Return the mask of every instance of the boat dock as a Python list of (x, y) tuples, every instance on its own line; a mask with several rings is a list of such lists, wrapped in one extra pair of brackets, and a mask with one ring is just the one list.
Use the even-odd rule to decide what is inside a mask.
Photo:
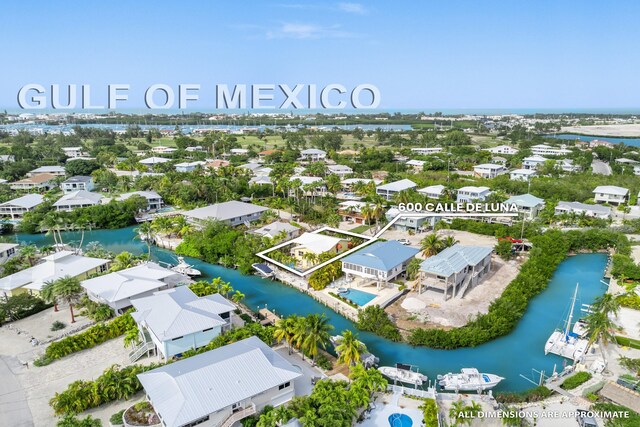
[(258, 311), (261, 320), (260, 322), (263, 326), (270, 325), (275, 325), (275, 324), (279, 319), (280, 321), (280, 317), (271, 311), (266, 308), (263, 308)]

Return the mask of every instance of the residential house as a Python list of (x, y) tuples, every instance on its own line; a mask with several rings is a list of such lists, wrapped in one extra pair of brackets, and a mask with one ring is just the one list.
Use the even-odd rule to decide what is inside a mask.
[(230, 151), (231, 155), (242, 156), (242, 155), (246, 155), (250, 152), (249, 151), (248, 149), (238, 148), (231, 148)]
[(398, 181), (397, 181), (378, 186), (376, 189), (376, 193), (381, 196), (387, 200), (391, 200), (397, 193), (418, 187), (414, 182), (408, 179), (403, 179)]
[(81, 208), (93, 206), (100, 204), (103, 197), (101, 194), (95, 193), (83, 190), (78, 190), (73, 192), (65, 194), (53, 204), (57, 211), (71, 211), (77, 208)]
[(429, 155), (438, 153), (443, 151), (442, 147), (414, 147), (416, 148), (411, 148), (411, 151), (417, 154), (424, 155)]
[(258, 153), (258, 158), (262, 161), (264, 162), (270, 156), (280, 152), (281, 151), (276, 149), (273, 149), (269, 150), (265, 150)]
[(481, 202), (485, 201), (491, 192), (489, 187), (481, 186), (480, 187), (474, 186), (465, 186), (457, 190), (457, 199), (456, 199), (458, 203), (466, 203)]
[(187, 285), (174, 288), (155, 292), (151, 296), (133, 298), (131, 302), (136, 311), (131, 313), (139, 328), (143, 344), (152, 344), (165, 361), (174, 356), (189, 350), (195, 350), (208, 344), (215, 338), (231, 328), (232, 313), (237, 307), (219, 294), (198, 297)]
[(222, 167), (226, 167), (231, 165), (230, 161), (219, 159), (213, 159), (215, 160), (211, 160), (206, 163), (206, 167), (212, 168), (214, 169), (218, 169)]
[(62, 147), (62, 149), (64, 153), (67, 158), (73, 158), (84, 157), (85, 155), (82, 150), (82, 147), (77, 146), (79, 147)]
[(621, 187), (609, 185), (595, 187), (593, 191), (594, 195), (594, 201), (597, 203), (604, 203), (620, 205), (628, 201), (629, 199), (629, 190)]
[(64, 193), (69, 193), (74, 192), (79, 190), (90, 191), (94, 190), (94, 182), (92, 177), (88, 176), (72, 176), (61, 183), (60, 187)]
[(537, 173), (535, 169), (515, 169), (510, 172), (510, 179), (513, 180), (526, 181), (530, 181), (532, 178), (537, 176)]
[(230, 426), (251, 415), (261, 412), (266, 406), (275, 407), (285, 404), (295, 396), (294, 382), (302, 375), (299, 369), (290, 364), (287, 360), (258, 338), (252, 337), (139, 374), (138, 378), (147, 397), (164, 427), (179, 427), (200, 425), (207, 426)]
[(284, 235), (284, 240), (289, 240), (296, 237), (300, 234), (301, 230), (297, 227), (285, 222), (277, 221), (252, 231), (252, 233), (268, 238), (273, 239), (282, 235)]
[(570, 214), (574, 214), (579, 216), (583, 214), (590, 217), (603, 219), (607, 219), (611, 218), (612, 209), (607, 206), (593, 205), (576, 202), (570, 202), (560, 201), (555, 208), (554, 215)]
[(16, 156), (12, 155), (2, 154), (4, 155), (0, 155), (0, 162), (13, 162), (15, 161), (15, 157)]
[(600, 147), (613, 148), (615, 144), (611, 142), (603, 140), (597, 140), (597, 139), (589, 142), (589, 147), (592, 148)]
[(259, 220), (264, 212), (268, 211), (268, 208), (248, 203), (237, 201), (227, 201), (229, 202), (220, 203), (198, 208), (185, 212), (184, 215), (189, 222), (200, 224), (211, 220), (220, 221), (232, 226), (235, 226), (243, 224), (247, 225), (252, 222)]
[(202, 167), (207, 163), (203, 161), (194, 161), (192, 162), (185, 162), (179, 163), (175, 165), (175, 170), (178, 172), (190, 172), (194, 171), (200, 167)]
[(74, 278), (83, 279), (93, 274), (106, 272), (111, 261), (107, 259), (94, 258), (77, 255), (72, 251), (65, 251), (63, 250), (42, 258), (42, 262), (33, 266), (10, 275), (0, 278), (0, 292), (6, 297), (23, 293), (29, 292), (33, 294), (38, 294), (43, 286), (47, 283), (68, 276)]
[(268, 175), (258, 175), (253, 177), (249, 180), (249, 184), (252, 185), (273, 185), (273, 183), (271, 179)]
[(565, 172), (577, 172), (581, 171), (582, 167), (574, 163), (575, 162), (571, 159), (561, 159), (556, 162), (556, 167), (561, 170)]
[(466, 291), (476, 286), (483, 281), (491, 270), (491, 260), (492, 248), (479, 246), (464, 246), (460, 244), (456, 244), (421, 262), (420, 268), (419, 292), (430, 290), (442, 293), (444, 300), (454, 297), (463, 298)]
[(289, 197), (295, 197), (297, 191), (302, 190), (302, 194), (309, 196), (325, 196), (327, 189), (322, 178), (321, 177), (299, 176), (294, 175), (290, 177), (289, 182), (300, 181), (300, 186), (296, 188), (292, 187), (289, 190)]
[(376, 185), (377, 185), (382, 182), (380, 180), (363, 178), (349, 178), (341, 180), (342, 190), (348, 192), (352, 191), (354, 186), (359, 183), (368, 184), (372, 182)]
[(188, 152), (203, 152), (207, 151), (201, 146), (200, 145), (196, 146), (190, 146), (185, 148), (185, 151)]
[(160, 146), (156, 146), (150, 149), (153, 153), (162, 154), (169, 154), (178, 151), (177, 148), (172, 147)]
[(0, 204), (0, 216), (5, 217), (9, 217), (13, 220), (22, 218), (25, 213), (34, 209), (44, 201), (44, 197), (39, 194), (29, 194)]
[(532, 154), (542, 156), (546, 155), (555, 156), (560, 156), (570, 154), (571, 150), (551, 146), (544, 144), (539, 144), (531, 147)]
[(539, 198), (534, 196), (530, 194), (525, 194), (521, 195), (516, 195), (511, 197), (504, 202), (510, 204), (515, 204), (517, 207), (519, 213), (525, 218), (530, 220), (535, 219), (540, 211), (544, 206), (544, 199)]
[(443, 196), (446, 187), (443, 185), (434, 185), (430, 186), (417, 190), (419, 194), (420, 193), (426, 195), (428, 198), (436, 200)]
[[(402, 216), (393, 223), (392, 227), (398, 230), (407, 231), (411, 230), (415, 232), (434, 227), (439, 218), (433, 215), (417, 216), (414, 215), (410, 216)], [(403, 213), (396, 207), (391, 207), (385, 214), (388, 223), (390, 222)]]
[(120, 195), (116, 200), (122, 201), (127, 199), (132, 196), (137, 195), (147, 199), (147, 211), (154, 210), (158, 210), (162, 208), (164, 204), (162, 197), (158, 193), (154, 191), (135, 191), (133, 192), (125, 193)]
[(422, 172), (424, 167), (425, 161), (421, 160), (417, 160), (411, 159), (413, 160), (408, 160), (406, 163), (407, 166), (412, 169), (415, 173)]
[(295, 258), (302, 269), (307, 269), (317, 264), (310, 254), (318, 256), (326, 252), (332, 253), (336, 255), (348, 249), (349, 242), (343, 239), (318, 233), (305, 233), (290, 241), (293, 245), (290, 251), (291, 255)]
[(90, 299), (95, 302), (108, 305), (116, 312), (123, 312), (132, 305), (132, 299), (151, 295), (155, 292), (172, 288), (182, 282), (187, 282), (190, 278), (152, 262), (146, 262), (135, 266), (90, 279), (84, 280), (81, 284)]
[(171, 159), (169, 159), (161, 157), (157, 157), (153, 156), (155, 157), (144, 158), (146, 159), (139, 160), (139, 163), (146, 166), (152, 167), (156, 165), (165, 163), (170, 162), (171, 162)]
[(15, 249), (20, 245), (16, 243), (0, 243), (0, 265), (3, 264), (11, 258), (17, 254), (17, 250)]
[(306, 149), (301, 151), (301, 160), (314, 162), (317, 161), (323, 161), (326, 159), (327, 153), (322, 150), (313, 148), (311, 149)]
[(498, 146), (486, 149), (486, 151), (488, 151), (493, 154), (512, 155), (516, 155), (519, 151), (519, 150), (513, 147), (506, 145), (500, 145)]
[(44, 166), (34, 169), (27, 173), (27, 177), (32, 177), (36, 175), (43, 174), (50, 174), (56, 176), (65, 176), (66, 174), (64, 167), (55, 165), (51, 166)]
[(10, 188), (14, 190), (27, 191), (41, 190), (45, 191), (53, 188), (56, 186), (54, 181), (56, 180), (57, 176), (53, 174), (47, 173), (41, 173), (39, 174), (33, 175), (18, 181), (13, 182), (9, 184)]
[(329, 165), (328, 164), (327, 169), (330, 174), (334, 174), (339, 176), (339, 177), (343, 178), (348, 175), (353, 174), (353, 170), (351, 167), (344, 165)]
[(548, 159), (539, 155), (535, 155), (533, 156), (525, 157), (523, 160), (522, 164), (522, 168), (524, 169), (531, 170), (535, 170), (545, 163)]
[(388, 282), (393, 280), (405, 272), (409, 263), (420, 250), (409, 246), (406, 246), (395, 240), (388, 241), (377, 241), (353, 253), (348, 255), (341, 260), (343, 272), (347, 275), (347, 281), (354, 277), (379, 281), (378, 285), (382, 282)]
[(369, 203), (358, 201), (352, 200), (348, 200), (338, 204), (338, 213), (341, 217), (342, 221), (355, 224), (364, 224), (367, 222), (372, 223), (372, 218), (368, 218), (363, 212), (363, 208), (366, 211), (365, 207), (368, 206), (372, 209), (373, 205)]
[(473, 167), (474, 172), (474, 176), (482, 178), (487, 178), (489, 179), (494, 178), (500, 175), (508, 172), (507, 168), (503, 165), (497, 164), (480, 164)]

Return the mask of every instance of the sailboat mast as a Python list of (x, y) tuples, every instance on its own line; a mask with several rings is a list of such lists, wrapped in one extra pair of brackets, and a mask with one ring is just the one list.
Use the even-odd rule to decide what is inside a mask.
[(570, 310), (569, 315), (567, 319), (567, 323), (565, 331), (565, 336), (568, 336), (570, 331), (573, 314), (576, 298), (577, 300), (577, 296), (578, 288), (579, 284), (576, 284), (576, 287), (574, 293)]

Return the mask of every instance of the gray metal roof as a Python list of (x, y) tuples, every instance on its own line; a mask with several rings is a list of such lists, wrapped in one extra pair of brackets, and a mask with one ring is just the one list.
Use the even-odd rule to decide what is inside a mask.
[(399, 192), (405, 190), (418, 186), (412, 181), (408, 179), (403, 179), (401, 180), (382, 185), (377, 187), (378, 190), (395, 191)]
[(63, 181), (63, 184), (66, 183), (90, 182), (92, 179), (92, 177), (88, 176), (73, 176)]
[(193, 218), (205, 220), (212, 219), (223, 221), (242, 216), (245, 216), (269, 210), (267, 208), (249, 203), (246, 203), (238, 201), (229, 201), (191, 210), (184, 213), (185, 216)]
[(430, 257), (421, 263), (420, 270), (425, 272), (449, 277), (453, 274), (461, 272), (465, 267), (476, 265), (492, 252), (492, 247), (472, 246), (463, 246), (459, 244), (455, 244), (436, 255)]
[(40, 204), (44, 201), (44, 197), (39, 194), (30, 194), (14, 199), (8, 201), (0, 204), (0, 206), (16, 206), (26, 208), (32, 208)]
[(571, 202), (561, 201), (557, 203), (556, 209), (567, 210), (583, 211), (592, 212), (597, 214), (608, 215), (611, 213), (611, 208), (607, 206), (596, 205), (580, 203), (581, 202)]
[(255, 336), (137, 375), (156, 411), (162, 418), (167, 427), (181, 426), (230, 406), (232, 404), (257, 395), (279, 385), (293, 380), (302, 375), (290, 363)]
[(97, 193), (93, 193), (85, 190), (78, 190), (64, 195), (55, 202), (52, 206), (82, 205), (91, 204), (95, 205), (99, 204), (102, 199), (102, 195)]
[(343, 258), (342, 262), (350, 263), (382, 271), (388, 271), (397, 266), (414, 257), (420, 251), (416, 248), (406, 246), (394, 240), (385, 242), (378, 241), (362, 249)]
[(537, 206), (544, 203), (544, 199), (539, 198), (530, 194), (525, 194), (521, 195), (515, 195), (506, 200), (505, 203), (511, 204), (515, 204), (518, 206), (529, 207), (529, 208)]

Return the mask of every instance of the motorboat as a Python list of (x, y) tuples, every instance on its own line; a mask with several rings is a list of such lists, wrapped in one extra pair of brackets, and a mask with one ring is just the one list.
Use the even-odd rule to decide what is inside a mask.
[(445, 375), (437, 375), (438, 384), (443, 390), (452, 391), (476, 391), (479, 393), (493, 388), (501, 382), (504, 378), (494, 374), (484, 373), (480, 373), (476, 368), (463, 368), (460, 373), (448, 373)]
[(585, 339), (575, 332), (572, 326), (573, 313), (577, 296), (579, 286), (576, 285), (567, 319), (563, 329), (558, 329), (553, 332), (547, 341), (544, 348), (545, 354), (551, 353), (573, 360), (575, 363), (581, 361), (587, 350), (590, 341)]
[(421, 385), (427, 381), (427, 376), (423, 375), (416, 371), (413, 371), (411, 365), (396, 364), (396, 367), (384, 366), (377, 368), (383, 375), (392, 380), (403, 383), (411, 384), (417, 386)]
[(201, 275), (200, 271), (194, 268), (185, 261), (183, 257), (178, 257), (178, 264), (170, 269), (173, 271), (185, 275), (192, 277)]

